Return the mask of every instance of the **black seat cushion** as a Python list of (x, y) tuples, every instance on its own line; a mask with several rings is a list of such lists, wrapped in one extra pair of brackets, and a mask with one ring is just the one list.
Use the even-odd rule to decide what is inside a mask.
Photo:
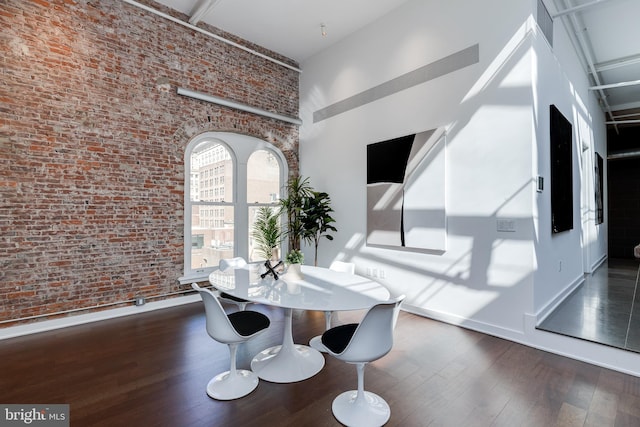
[(321, 340), (324, 346), (328, 348), (332, 352), (338, 354), (342, 352), (346, 348), (354, 334), (358, 326), (357, 323), (341, 325), (330, 329), (323, 333)]
[(240, 298), (234, 296), (223, 292), (220, 295), (220, 297), (226, 299), (235, 301), (240, 302), (248, 302), (247, 300)]
[(270, 326), (270, 319), (265, 315), (258, 312), (245, 310), (247, 311), (240, 311), (229, 314), (228, 317), (235, 330), (242, 336), (249, 336)]

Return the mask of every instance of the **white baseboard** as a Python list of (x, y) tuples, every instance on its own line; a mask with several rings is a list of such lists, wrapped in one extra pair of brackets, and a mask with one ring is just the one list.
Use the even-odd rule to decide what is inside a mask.
[(524, 340), (524, 335), (522, 331), (503, 327), (458, 316), (414, 306), (407, 304), (402, 304), (402, 310), (418, 315), (479, 332), (513, 341), (520, 342)]
[(125, 316), (132, 315), (181, 305), (201, 301), (200, 295), (196, 293), (189, 295), (161, 300), (156, 302), (150, 302), (140, 306), (130, 306), (64, 317), (25, 324), (0, 329), (0, 340), (26, 335), (58, 329), (73, 326), (115, 318)]
[(603, 254), (599, 259), (595, 261), (593, 265), (591, 267), (591, 272), (589, 273), (592, 273), (602, 265), (608, 259), (608, 255), (607, 254)]
[(575, 279), (575, 280), (562, 290), (556, 294), (556, 295), (552, 300), (539, 310), (536, 316), (538, 324), (544, 321), (546, 317), (554, 311), (561, 303), (585, 281), (584, 275), (581, 275)]

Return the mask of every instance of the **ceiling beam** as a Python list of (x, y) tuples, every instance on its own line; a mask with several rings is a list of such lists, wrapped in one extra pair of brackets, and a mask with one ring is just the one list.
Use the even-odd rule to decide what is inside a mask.
[(564, 9), (559, 11), (552, 15), (552, 18), (562, 17), (563, 16), (576, 13), (595, 6), (600, 5), (604, 3), (613, 0), (594, 0), (594, 1), (580, 5)]
[(589, 87), (589, 90), (601, 90), (615, 88), (626, 87), (631, 86), (640, 85), (640, 80), (636, 80), (634, 81), (628, 81), (609, 84), (605, 84), (594, 86)]
[(631, 103), (619, 104), (612, 106), (612, 110), (618, 111), (634, 109), (640, 108), (640, 102), (629, 102)]
[(614, 120), (612, 121), (607, 121), (604, 123), (609, 124), (639, 124), (640, 122), (640, 120)]
[(640, 54), (636, 54), (638, 55), (634, 55), (616, 59), (596, 64), (595, 65), (596, 71), (598, 72), (610, 70), (626, 66), (635, 64), (640, 63)]
[[(569, 34), (571, 42), (574, 44), (575, 51), (579, 57), (587, 67), (585, 71), (590, 74), (596, 86), (601, 85), (600, 77), (595, 68), (595, 62), (592, 55), (591, 44), (587, 39), (585, 34), (581, 31), (577, 31), (577, 28), (585, 28), (578, 16), (572, 13), (570, 14), (564, 14), (562, 21)], [(598, 89), (600, 101), (602, 107), (606, 115), (613, 119), (613, 112), (608, 102), (606, 94), (603, 89)], [(555, 0), (555, 5), (559, 3), (567, 10), (576, 8), (566, 8), (566, 4), (564, 0)], [(590, 5), (610, 0), (597, 0), (592, 3), (587, 3)]]
[(614, 119), (620, 119), (624, 118), (640, 116), (640, 112), (636, 112), (638, 113), (626, 114), (622, 114), (616, 115), (615, 114)]
[(193, 11), (190, 18), (188, 22), (193, 25), (195, 25), (201, 20), (218, 4), (220, 0), (205, 0), (200, 3), (198, 7)]

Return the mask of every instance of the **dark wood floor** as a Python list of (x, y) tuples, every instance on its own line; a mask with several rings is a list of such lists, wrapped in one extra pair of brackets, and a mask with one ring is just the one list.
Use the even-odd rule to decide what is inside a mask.
[(640, 314), (639, 263), (636, 259), (610, 259), (591, 274), (585, 277), (585, 282), (564, 301), (539, 325), (539, 329), (596, 342), (615, 347), (640, 352)]
[[(338, 426), (331, 412), (331, 403), (336, 394), (356, 387), (356, 368), (327, 356), (324, 370), (309, 380), (292, 384), (275, 384), (262, 381), (253, 393), (242, 399), (226, 402), (212, 400), (205, 394), (205, 387), (211, 376), (228, 368), (228, 349), (210, 339), (205, 331), (203, 307), (196, 303), (175, 308), (23, 337), (0, 341), (0, 403), (65, 403), (70, 405), (71, 425), (75, 427), (88, 426)], [(629, 426), (640, 426), (640, 379), (503, 340), (402, 312), (399, 318), (393, 352), (366, 368), (365, 388), (382, 395), (389, 402), (392, 413), (389, 426)], [(277, 309), (253, 306), (273, 319), (271, 329), (239, 351), (239, 366), (247, 368), (252, 355), (281, 340), (283, 314)], [(294, 312), (294, 339), (302, 343), (322, 331), (324, 320), (322, 312)], [(356, 320), (361, 313), (339, 313), (338, 322)]]

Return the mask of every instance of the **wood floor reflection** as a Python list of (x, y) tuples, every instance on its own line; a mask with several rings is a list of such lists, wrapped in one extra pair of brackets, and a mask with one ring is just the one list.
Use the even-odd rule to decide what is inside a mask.
[(640, 352), (640, 293), (638, 289), (639, 261), (634, 259), (609, 259), (593, 273), (585, 277), (585, 282), (537, 327), (540, 329), (632, 351)]

